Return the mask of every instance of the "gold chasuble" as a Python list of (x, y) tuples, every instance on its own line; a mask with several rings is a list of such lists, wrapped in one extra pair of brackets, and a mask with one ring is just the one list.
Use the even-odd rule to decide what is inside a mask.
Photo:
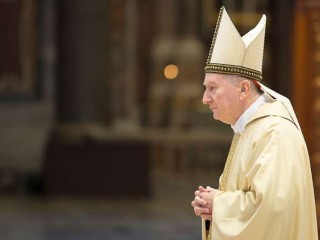
[(245, 127), (243, 132), (235, 134), (220, 182), (219, 190), (214, 197), (212, 218), (209, 231), (206, 231), (205, 220), (202, 224), (202, 240), (318, 240), (313, 184), (307, 148), (302, 134), (292, 117), (283, 103), (275, 99), (271, 102), (267, 102), (260, 106), (257, 111)]
[(270, 100), (260, 104), (248, 118), (241, 131), (236, 131), (220, 182), (219, 189), (213, 198), (212, 219), (208, 231), (205, 220), (202, 223), (202, 240), (318, 240), (314, 194), (308, 151), (296, 117), (290, 101), (262, 84), (262, 69), (266, 21), (267, 16), (263, 15), (257, 25), (241, 37), (224, 7), (222, 7), (219, 14), (210, 49), (205, 69), (206, 74), (213, 73), (217, 74), (238, 75), (250, 80), (265, 94), (269, 96)]

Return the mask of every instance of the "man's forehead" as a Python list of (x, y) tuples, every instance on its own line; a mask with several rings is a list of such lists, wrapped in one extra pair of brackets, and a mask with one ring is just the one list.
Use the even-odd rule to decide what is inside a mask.
[(216, 84), (223, 82), (226, 78), (227, 77), (223, 74), (213, 73), (206, 73), (205, 76), (204, 81), (204, 85), (209, 84), (211, 83)]

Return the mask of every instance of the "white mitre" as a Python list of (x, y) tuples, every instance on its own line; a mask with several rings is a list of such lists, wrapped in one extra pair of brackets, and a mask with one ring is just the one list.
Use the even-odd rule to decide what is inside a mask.
[(266, 23), (266, 17), (264, 14), (255, 28), (254, 28), (242, 37), (240, 35), (230, 18), (224, 7), (221, 7), (210, 50), (205, 69), (205, 73), (218, 73), (232, 75), (240, 75), (252, 80), (257, 84), (258, 88), (276, 100), (279, 100), (286, 108), (297, 128), (301, 131), (301, 129), (293, 108), (289, 99), (268, 88), (261, 83), (262, 77), (262, 69)]
[(220, 11), (210, 50), (205, 69), (205, 72), (209, 72), (229, 74), (240, 75), (252, 79), (260, 81), (262, 80), (262, 68), (264, 43), (266, 24), (266, 17), (264, 14), (260, 21), (255, 28), (254, 28), (242, 37), (240, 35), (230, 18), (224, 7), (222, 7)]

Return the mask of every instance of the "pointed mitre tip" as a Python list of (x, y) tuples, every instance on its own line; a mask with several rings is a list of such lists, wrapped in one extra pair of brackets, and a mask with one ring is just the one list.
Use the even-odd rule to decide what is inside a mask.
[(228, 15), (228, 14), (224, 6), (223, 5), (220, 9), (219, 15), (223, 15), (224, 13)]
[(260, 21), (261, 23), (266, 24), (266, 16), (267, 15), (263, 14)]
[(261, 29), (262, 30), (266, 28), (266, 16), (267, 15), (263, 14), (260, 20), (256, 26), (255, 29)]

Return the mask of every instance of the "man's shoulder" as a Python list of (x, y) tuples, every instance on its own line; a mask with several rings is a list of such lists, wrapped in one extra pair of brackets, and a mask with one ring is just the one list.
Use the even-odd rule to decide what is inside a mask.
[(281, 101), (275, 100), (271, 102), (267, 102), (260, 106), (256, 113), (253, 116), (249, 122), (261, 122), (258, 120), (268, 121), (272, 121), (271, 119), (275, 119), (273, 121), (278, 121), (282, 122), (282, 120), (286, 120), (293, 124), (295, 127), (295, 124), (288, 111), (282, 103)]
[(266, 133), (271, 131), (273, 132), (277, 131), (278, 132), (284, 132), (291, 131), (299, 133), (299, 131), (296, 126), (289, 113), (283, 104), (279, 101), (275, 101), (266, 103), (260, 106), (256, 113), (251, 119), (247, 125), (248, 129), (254, 131), (258, 130)]
[(248, 124), (245, 129), (243, 138), (254, 143), (259, 143), (260, 146), (266, 146), (270, 141), (275, 143), (278, 142), (285, 142), (289, 144), (295, 144), (300, 143), (295, 146), (305, 146), (305, 143), (303, 135), (293, 122), (284, 116), (280, 114), (281, 115), (273, 114), (267, 114), (255, 119)]

